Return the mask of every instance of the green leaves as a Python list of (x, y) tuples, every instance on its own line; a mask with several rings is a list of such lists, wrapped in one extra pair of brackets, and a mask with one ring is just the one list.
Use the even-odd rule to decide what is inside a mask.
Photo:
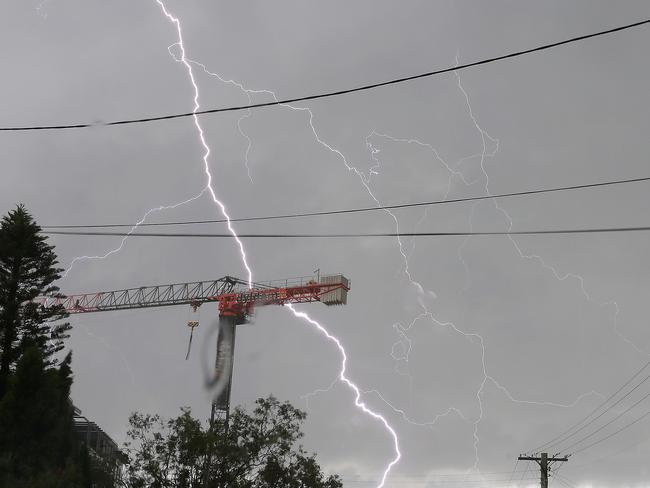
[(288, 403), (271, 397), (258, 400), (251, 414), (240, 407), (236, 408), (231, 415), (227, 435), (223, 424), (216, 424), (212, 430), (193, 417), (189, 409), (182, 409), (181, 415), (165, 422), (156, 415), (133, 414), (130, 419), (129, 442), (125, 447), (129, 456), (127, 486), (134, 488), (144, 487), (205, 488), (285, 488), (340, 488), (342, 484), (337, 476), (324, 476), (314, 456), (304, 452), (297, 442), (302, 436), (301, 425), (307, 415)]

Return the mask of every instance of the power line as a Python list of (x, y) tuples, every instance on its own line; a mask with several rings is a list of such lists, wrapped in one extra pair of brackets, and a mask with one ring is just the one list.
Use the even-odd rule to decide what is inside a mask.
[(530, 465), (528, 464), (526, 464), (526, 468), (523, 472), (522, 476), (519, 482), (520, 483), (524, 481), (525, 477), (528, 472), (530, 468)]
[[(637, 227), (603, 228), (544, 230), (512, 231), (461, 232), (414, 232), (392, 233), (327, 233), (281, 234), (272, 233), (244, 234), (236, 234), (240, 238), (281, 238), (285, 239), (308, 238), (343, 238), (410, 237), (436, 237), (469, 236), (532, 235), (590, 234), (597, 233), (613, 233), (650, 231), (650, 226), (641, 226)], [(42, 234), (53, 235), (86, 236), (150, 237), (175, 237), (198, 238), (234, 238), (234, 234), (224, 233), (145, 233), (82, 231), (41, 231)]]
[[(478, 477), (481, 481), (490, 476), (500, 478), (512, 473), (512, 471), (493, 471), (485, 472), (478, 470), (480, 471), (468, 472), (444, 473), (431, 473), (424, 475), (393, 475), (389, 478), (392, 480), (424, 480), (445, 482), (443, 478), (454, 478), (461, 479), (461, 481), (474, 477)], [(380, 480), (374, 478), (365, 480), (361, 479), (359, 475), (352, 475), (348, 477), (343, 477), (344, 481), (375, 482)], [(437, 479), (441, 477), (441, 481)]]
[[(466, 472), (444, 473), (432, 473), (424, 475), (394, 475), (390, 476), (390, 480), (412, 480), (416, 479), (420, 480), (439, 481), (444, 482), (444, 479), (438, 480), (438, 478), (448, 478), (446, 477), (461, 479), (461, 481), (474, 477), (481, 478), (481, 481), (490, 476), (500, 478), (512, 473), (512, 471), (493, 471), (485, 472), (478, 470), (479, 471)], [(360, 475), (351, 475), (348, 477), (343, 477), (344, 480), (349, 481), (367, 481), (369, 482), (380, 481), (374, 478), (365, 480), (360, 479)]]
[(650, 361), (649, 361), (641, 368), (617, 390), (596, 407), (586, 416), (581, 420), (549, 441), (533, 449), (531, 452), (538, 452), (543, 449), (551, 447), (563, 441), (564, 436), (572, 431), (581, 425), (619, 394), (623, 390), (650, 365)]
[[(560, 443), (563, 443), (587, 427), (600, 418), (630, 395), (635, 391), (650, 378), (650, 374), (649, 376), (647, 376), (640, 382), (631, 390), (597, 416), (577, 430), (570, 435), (564, 438)], [(615, 419), (609, 422), (595, 431), (588, 435), (580, 441), (578, 441), (566, 448), (565, 451), (578, 444), (583, 440), (590, 437), (601, 430), (606, 426), (610, 424), (619, 417), (624, 414), (620, 414), (619, 416), (615, 417)], [(650, 396), (649, 392), (642, 400)], [(640, 401), (633, 405), (635, 407)], [(629, 411), (629, 409), (624, 412), (623, 413)], [(558, 443), (552, 444), (557, 445)]]
[[(529, 190), (489, 195), (451, 199), (397, 204), (385, 206), (366, 207), (303, 213), (283, 214), (230, 219), (230, 222), (240, 222), (274, 220), (346, 214), (419, 207), (471, 202), (497, 198), (502, 198), (558, 192), (592, 188), (650, 181), (650, 177), (615, 180), (585, 184)], [(44, 229), (58, 229), (103, 228), (133, 227), (137, 225), (121, 223), (119, 224), (50, 225), (40, 226)], [(160, 226), (226, 223), (227, 219), (212, 219), (210, 220), (174, 221), (138, 224), (138, 226)]]
[(594, 459), (590, 461), (577, 465), (573, 465), (574, 468), (579, 468), (592, 465), (603, 461), (608, 460), (629, 450), (633, 448), (641, 445), (647, 443), (650, 439), (650, 437), (645, 437), (640, 440), (636, 440), (634, 443), (626, 445), (626, 446), (612, 453), (602, 457)]
[(558, 441), (544, 447), (544, 449), (549, 449), (557, 445), (565, 442), (572, 437), (586, 428), (600, 418), (630, 395), (635, 391), (649, 379), (650, 379), (650, 374), (643, 379), (643, 380), (638, 383), (629, 391), (614, 403), (601, 412), (601, 413), (579, 428), (569, 435)]
[(556, 470), (554, 475), (555, 479), (556, 479), (565, 486), (569, 488), (576, 488), (576, 485), (563, 475), (559, 475)]
[(113, 121), (101, 124), (85, 123), (13, 127), (0, 127), (0, 131), (25, 131), (74, 129), (89, 128), (97, 125), (112, 126), (142, 123), (188, 117), (198, 115), (237, 111), (280, 105), (331, 97), (375, 89), (380, 87), (402, 83), (455, 71), (463, 70), (468, 68), (551, 49), (560, 46), (573, 43), (630, 29), (650, 23), (650, 19), (640, 21), (589, 34), (578, 36), (555, 42), (535, 47), (464, 64), (376, 83), (368, 84), (352, 88), (299, 97), (290, 98), (282, 100), (260, 103), (202, 110), (195, 112), (188, 112), (158, 116), (154, 116)]
[[(510, 480), (503, 478), (465, 479), (454, 479), (450, 480), (433, 477), (419, 476), (409, 476), (399, 477), (391, 477), (390, 485), (411, 485), (415, 482), (423, 483), (422, 482), (441, 484), (478, 484), (483, 485), (487, 483), (510, 483)], [(359, 479), (342, 477), (344, 484), (375, 484), (381, 480), (373, 479)], [(540, 479), (536, 476), (532, 475), (526, 477), (522, 476), (520, 482), (526, 480), (531, 480)], [(511, 487), (511, 484), (502, 485), (502, 486)], [(468, 473), (465, 477), (469, 477)]]
[(517, 460), (510, 476), (508, 481), (509, 485), (511, 483), (516, 471), (518, 467), (519, 459), (517, 459)]
[(609, 435), (591, 443), (578, 450), (574, 451), (571, 455), (573, 455), (584, 451), (600, 443), (605, 441), (634, 425), (644, 419), (650, 415), (650, 410), (644, 414), (640, 417), (630, 423), (625, 425), (616, 431)]
[(643, 401), (650, 397), (650, 393), (649, 393), (629, 407), (624, 411), (605, 424), (600, 427), (591, 433), (570, 445), (564, 450), (568, 450), (580, 444), (585, 440), (592, 437), (592, 436), (601, 431), (608, 426), (620, 418), (633, 409)]
[[(491, 488), (512, 488), (512, 483), (511, 485), (507, 479), (501, 479), (471, 480), (467, 481), (459, 480), (454, 480), (450, 482), (445, 480), (432, 479), (425, 482), (438, 484), (457, 483), (462, 483), (471, 486), (477, 485), (484, 486), (489, 483)], [(371, 484), (375, 485), (381, 480), (350, 480), (343, 478), (344, 485), (353, 484)], [(414, 480), (410, 481), (406, 480), (402, 481), (393, 481), (391, 478), (390, 486), (413, 486), (414, 483), (420, 483), (423, 481)], [(523, 478), (519, 482), (526, 481), (540, 480), (535, 476)], [(499, 483), (499, 485), (494, 485), (491, 483)]]

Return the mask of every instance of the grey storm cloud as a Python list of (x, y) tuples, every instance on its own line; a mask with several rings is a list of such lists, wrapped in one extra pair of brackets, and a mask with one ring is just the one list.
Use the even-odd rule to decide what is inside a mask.
[[(609, 235), (445, 237), (389, 239), (323, 240), (247, 240), (243, 243), (256, 280), (274, 279), (322, 272), (346, 274), (353, 282), (347, 307), (326, 308), (317, 304), (301, 307), (339, 337), (348, 354), (348, 375), (360, 386), (366, 405), (385, 416), (398, 434), (402, 456), (385, 485), (403, 487), (445, 486), (467, 471), (471, 486), (497, 487), (511, 480), (535, 483), (536, 471), (515, 457), (548, 440), (584, 417), (649, 359), (650, 347), (646, 305), (650, 289), (647, 233)], [(209, 162), (215, 190), (233, 217), (312, 211), (372, 205), (391, 204), (648, 176), (648, 27), (547, 52), (340, 98), (200, 118), (211, 152)], [(224, 2), (168, 0), (165, 5), (181, 20), (187, 57), (194, 61), (202, 108), (272, 100), (268, 92), (246, 94), (230, 79), (252, 90), (271, 90), (281, 98), (341, 89), (493, 56), (650, 17), (645, 1), (494, 1)], [(104, 121), (192, 110), (193, 90), (183, 65), (177, 62), (176, 31), (154, 1), (34, 0), (2, 3), (0, 18), (3, 76), (0, 85), (0, 126)], [(137, 222), (151, 208), (174, 205), (197, 196), (206, 185), (201, 145), (191, 118), (137, 125), (32, 133), (1, 133), (0, 209), (4, 212), (23, 201), (41, 225)], [(380, 423), (355, 408), (353, 391), (337, 381), (341, 357), (334, 345), (283, 308), (259, 308), (252, 323), (238, 328), (232, 403), (248, 405), (270, 392), (308, 410), (304, 447), (317, 452), (324, 467), (342, 474), (346, 486), (373, 486), (394, 455), (392, 439)], [(128, 415), (134, 410), (173, 415), (184, 405), (203, 417), (209, 416), (210, 391), (205, 390), (203, 355), (197, 346), (186, 362), (188, 308), (170, 308), (72, 316), (73, 401), (118, 441), (124, 440)], [(394, 212), (402, 231), (452, 231), (647, 225), (647, 184)], [(224, 275), (245, 276), (238, 249), (230, 239), (130, 239), (106, 258), (77, 260), (59, 286), (70, 293), (219, 278)], [(648, 421), (571, 458), (559, 473), (576, 486), (640, 486), (648, 482)], [(237, 231), (250, 233), (395, 232), (395, 219), (384, 212), (367, 214), (236, 224)], [(80, 256), (103, 256), (122, 245), (119, 237), (52, 236), (63, 268)], [(212, 219), (221, 215), (207, 194), (184, 205), (151, 213), (149, 221)], [(212, 338), (217, 308), (202, 306), (194, 345)], [(194, 231), (223, 232), (223, 224), (194, 227)]]

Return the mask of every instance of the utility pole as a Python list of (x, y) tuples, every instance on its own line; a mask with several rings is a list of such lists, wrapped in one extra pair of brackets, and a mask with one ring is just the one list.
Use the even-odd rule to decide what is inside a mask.
[(540, 457), (532, 456), (528, 456), (520, 455), (517, 460), (524, 461), (534, 461), (538, 463), (540, 467), (541, 483), (541, 488), (548, 488), (548, 474), (550, 466), (554, 462), (564, 462), (568, 461), (568, 456), (560, 457), (548, 457), (548, 453), (540, 453)]

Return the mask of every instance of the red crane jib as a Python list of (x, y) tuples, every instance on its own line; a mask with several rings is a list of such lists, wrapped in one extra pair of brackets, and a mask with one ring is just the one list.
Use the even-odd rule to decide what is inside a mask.
[[(291, 287), (250, 289), (244, 292), (224, 294), (217, 297), (219, 304), (219, 314), (223, 316), (237, 316), (244, 317), (252, 314), (254, 306), (273, 305), (283, 305), (289, 303), (306, 303), (320, 301), (328, 305), (345, 304), (346, 300), (346, 292), (350, 290), (348, 284), (344, 281), (328, 284), (311, 281), (304, 285)], [(340, 294), (333, 293), (339, 290), (343, 292)], [(339, 295), (340, 299), (336, 300), (335, 295)]]
[(33, 301), (45, 307), (60, 306), (71, 314), (102, 312), (189, 304), (194, 310), (204, 303), (218, 302), (220, 316), (238, 316), (244, 319), (253, 313), (253, 307), (276, 304), (320, 302), (327, 305), (343, 305), (347, 303), (347, 293), (350, 288), (350, 281), (342, 275), (319, 276), (317, 280), (310, 277), (285, 280), (263, 284), (254, 282), (251, 289), (244, 280), (227, 276), (213, 281), (196, 282), (149, 286), (112, 291), (64, 296), (39, 297)]

